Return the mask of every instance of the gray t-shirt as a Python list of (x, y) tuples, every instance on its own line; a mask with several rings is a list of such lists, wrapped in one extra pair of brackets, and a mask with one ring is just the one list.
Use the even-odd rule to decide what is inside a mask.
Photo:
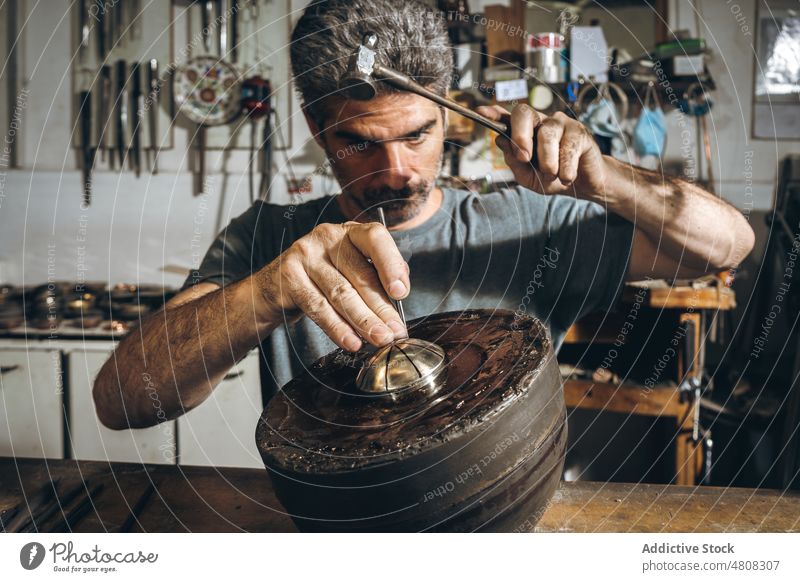
[[(411, 294), (403, 303), (408, 321), (430, 314), (479, 308), (506, 309), (535, 316), (546, 323), (556, 348), (560, 347), (566, 330), (575, 320), (588, 313), (611, 308), (621, 293), (632, 244), (633, 224), (596, 204), (566, 196), (544, 196), (518, 186), (483, 195), (444, 187), (443, 204), (436, 214), (420, 226), (391, 234), (410, 267)], [(282, 206), (259, 202), (235, 219), (217, 236), (198, 269), (187, 278), (183, 288), (206, 280), (224, 286), (259, 270), (320, 223), (346, 222), (333, 195), (294, 206)], [(263, 390), (266, 398), (336, 345), (306, 316), (297, 323), (276, 329), (261, 345)]]

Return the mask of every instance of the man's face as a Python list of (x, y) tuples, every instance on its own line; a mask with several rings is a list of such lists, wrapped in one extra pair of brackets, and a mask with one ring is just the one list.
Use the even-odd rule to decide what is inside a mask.
[(389, 226), (412, 219), (421, 211), (429, 197), (442, 163), (444, 128), (442, 109), (428, 100), (410, 93), (395, 93), (379, 96), (369, 101), (334, 99), (326, 106), (327, 115), (319, 137), (344, 194), (367, 218), (375, 219), (378, 206), (383, 207)]

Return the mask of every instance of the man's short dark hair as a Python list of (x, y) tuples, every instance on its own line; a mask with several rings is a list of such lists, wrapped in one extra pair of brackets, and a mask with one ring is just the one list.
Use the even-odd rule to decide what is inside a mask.
[[(453, 58), (444, 15), (415, 0), (312, 0), (295, 27), (292, 35), (290, 51), (294, 80), (302, 101), (313, 119), (319, 123), (324, 119), (323, 100), (337, 93), (339, 81), (347, 69), (350, 56), (359, 46), (365, 34), (372, 31), (379, 36), (377, 51), (381, 63), (408, 75), (421, 84), (444, 96), (452, 80)], [(378, 83), (378, 93), (394, 92), (393, 88), (383, 83)]]

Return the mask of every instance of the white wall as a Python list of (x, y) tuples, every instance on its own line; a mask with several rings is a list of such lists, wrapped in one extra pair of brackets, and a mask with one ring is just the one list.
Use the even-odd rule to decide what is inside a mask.
[[(180, 284), (184, 277), (174, 267), (188, 269), (198, 263), (219, 228), (249, 206), (248, 176), (249, 152), (240, 149), (226, 154), (213, 150), (206, 155), (209, 172), (207, 194), (197, 197), (193, 192), (187, 147), (196, 129), (180, 120), (173, 129), (174, 148), (161, 152), (158, 176), (145, 172), (138, 180), (131, 171), (114, 172), (98, 161), (93, 177), (93, 201), (88, 208), (82, 206), (81, 179), (75, 151), (70, 147), (73, 131), (72, 110), (73, 88), (69, 65), (73, 59), (68, 0), (20, 1), (20, 21), (26, 23), (21, 38), (20, 129), (15, 135), (23, 169), (9, 170), (6, 163), (0, 163), (0, 283), (37, 284), (51, 279)], [(282, 134), (293, 139), (290, 155), (295, 159), (295, 170), (300, 177), (313, 173), (323, 160), (322, 152), (313, 144), (296, 100), (292, 97), (291, 118), (282, 118)], [(289, 54), (284, 49), (296, 8), (305, 4), (304, 0), (275, 0), (273, 7), (286, 17), (263, 37), (262, 51), (276, 50), (268, 60), (273, 69), (286, 72)], [(184, 6), (172, 9), (177, 21), (173, 31), (176, 62), (181, 63), (180, 49), (188, 43)], [(279, 203), (290, 202), (282, 174), (275, 177), (269, 199)], [(6, 104), (6, 81), (3, 67), (3, 134), (8, 137), (7, 120), (15, 104)], [(286, 170), (285, 153), (275, 152), (275, 169)], [(281, 88), (287, 82), (285, 76), (271, 80)], [(316, 183), (330, 187), (330, 180), (319, 179)], [(5, 36), (0, 43), (5, 52)], [(291, 12), (285, 6), (296, 5)]]
[[(702, 32), (712, 53), (707, 63), (718, 88), (712, 95), (715, 104), (707, 120), (712, 144), (714, 170), (720, 195), (745, 210), (751, 202), (753, 210), (769, 210), (772, 205), (779, 161), (787, 154), (800, 152), (800, 141), (757, 140), (751, 137), (752, 101), (754, 82), (754, 66), (756, 18), (756, 0), (705, 0), (700, 3), (702, 14), (701, 24)], [(673, 0), (671, 10), (672, 29), (687, 29), (694, 31), (694, 13), (689, 2)], [(672, 158), (679, 158), (681, 143), (679, 117), (673, 113), (667, 155)], [(749, 197), (745, 158), (752, 154), (752, 200)], [(692, 149), (696, 150), (692, 130)]]
[[(20, 148), (24, 170), (15, 171), (0, 167), (4, 181), (0, 183), (0, 281), (30, 285), (53, 278), (181, 284), (183, 276), (163, 271), (164, 266), (190, 267), (197, 262), (216, 232), (216, 227), (243, 211), (249, 204), (246, 172), (247, 152), (235, 151), (223, 162), (219, 152), (208, 155), (212, 184), (206, 197), (193, 197), (185, 149), (193, 128), (182, 124), (174, 128), (174, 149), (161, 154), (159, 176), (144, 174), (138, 180), (128, 170), (122, 174), (100, 169), (94, 173), (94, 201), (88, 209), (81, 210), (80, 176), (73, 151), (68, 146), (72, 129), (70, 119), (71, 79), (66, 72), (71, 58), (69, 19), (64, 17), (69, 0), (50, 0), (46, 3), (22, 2), (28, 20), (22, 39), (24, 49), (23, 70), (28, 98), (23, 112)], [(753, 151), (752, 208), (765, 210), (771, 206), (778, 161), (788, 152), (798, 151), (798, 142), (755, 141), (750, 136), (753, 65), (753, 37), (743, 35), (727, 1), (703, 1), (707, 41), (714, 54), (708, 64), (719, 88), (714, 95), (716, 105), (708, 121), (716, 154), (714, 165), (722, 196), (743, 208), (750, 203), (744, 173), (746, 152)], [(295, 99), (291, 119), (283, 121), (292, 126), (294, 167), (300, 177), (314, 172), (323, 160), (320, 150), (309, 141), (308, 131)], [(688, 3), (674, 0), (670, 13), (676, 28), (693, 28), (693, 19)], [(668, 158), (680, 159), (681, 131), (678, 117), (672, 113)], [(279, 51), (288, 36), (289, 25), (287, 20), (283, 39), (271, 36), (267, 40), (276, 50), (271, 63), (285, 66), (286, 51)], [(755, 0), (737, 0), (753, 31), (755, 26)], [(274, 201), (288, 202), (283, 176), (277, 176), (271, 196)], [(464, 166), (482, 171), (484, 155), (477, 146)], [(186, 44), (186, 26), (175, 26), (174, 47)], [(293, 6), (292, 19), (296, 19), (305, 0), (285, 0)], [(283, 154), (276, 153), (276, 165), (285, 170)], [(323, 194), (321, 186), (312, 195)]]

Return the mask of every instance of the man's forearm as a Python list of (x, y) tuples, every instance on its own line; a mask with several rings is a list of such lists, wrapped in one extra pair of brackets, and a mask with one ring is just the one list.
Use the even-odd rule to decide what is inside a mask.
[(604, 155), (608, 168), (605, 191), (594, 193), (586, 197), (606, 206), (609, 210), (626, 218), (664, 250), (687, 266), (705, 270), (730, 268), (738, 265), (751, 250), (753, 243), (752, 229), (739, 211), (716, 196), (689, 182), (632, 166)]
[(196, 406), (206, 398), (228, 370), (274, 329), (275, 325), (260, 321), (258, 290), (253, 288), (251, 277), (187, 302), (155, 313), (124, 338), (98, 375), (93, 389), (98, 416), (105, 425), (118, 429), (147, 427), (171, 419)]

